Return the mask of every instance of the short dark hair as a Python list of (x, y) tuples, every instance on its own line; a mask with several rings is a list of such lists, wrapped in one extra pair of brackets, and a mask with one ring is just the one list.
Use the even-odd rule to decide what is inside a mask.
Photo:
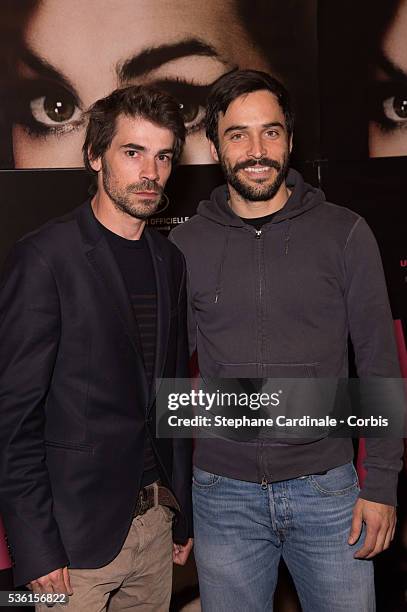
[(219, 77), (213, 84), (207, 99), (207, 103), (205, 123), (206, 127), (206, 134), (209, 140), (213, 142), (217, 150), (219, 149), (218, 129), (219, 113), (225, 114), (228, 107), (234, 100), (243, 95), (262, 90), (270, 91), (276, 98), (284, 114), (287, 132), (289, 137), (292, 135), (294, 124), (294, 116), (288, 92), (281, 82), (275, 78), (264, 72), (255, 70), (233, 70)]
[(135, 118), (139, 117), (148, 120), (157, 125), (171, 130), (175, 137), (175, 143), (173, 157), (173, 163), (177, 162), (181, 154), (185, 140), (186, 130), (179, 104), (173, 97), (166, 93), (149, 86), (129, 86), (114, 91), (104, 98), (96, 101), (87, 111), (88, 121), (85, 140), (83, 147), (83, 156), (86, 169), (93, 175), (97, 174), (91, 166), (90, 161), (101, 157), (109, 147), (115, 134), (117, 118), (121, 115)]

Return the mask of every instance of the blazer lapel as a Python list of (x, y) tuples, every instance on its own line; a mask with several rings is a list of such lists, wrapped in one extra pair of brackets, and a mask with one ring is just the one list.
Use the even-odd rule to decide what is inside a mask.
[(131, 341), (137, 353), (142, 354), (140, 341), (135, 317), (122, 276), (109, 246), (104, 236), (96, 247), (86, 253), (95, 273), (102, 282), (106, 290), (107, 296), (114, 306)]
[(105, 238), (95, 219), (89, 201), (79, 211), (78, 222), (86, 245), (85, 250), (93, 271), (105, 289), (107, 300), (111, 303), (123, 326), (125, 332), (129, 338), (138, 358), (140, 367), (144, 375), (145, 383), (145, 392), (147, 397), (147, 381), (142, 353), (142, 346), (134, 313), (121, 273), (113, 254)]
[(153, 377), (150, 392), (149, 411), (155, 400), (164, 368), (166, 359), (170, 324), (170, 311), (171, 307), (170, 296), (165, 263), (160, 250), (159, 246), (154, 239), (153, 234), (149, 232), (148, 228), (145, 228), (145, 235), (150, 251), (156, 280), (157, 294), (157, 314), (155, 364)]

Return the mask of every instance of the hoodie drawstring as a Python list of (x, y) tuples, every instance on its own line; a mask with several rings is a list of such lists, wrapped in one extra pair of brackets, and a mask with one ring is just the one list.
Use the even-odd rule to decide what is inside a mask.
[(289, 249), (290, 233), (290, 225), (291, 221), (292, 220), (288, 219), (284, 242), (285, 242), (285, 254), (287, 257)]
[(223, 246), (222, 251), (219, 268), (218, 271), (216, 287), (215, 294), (215, 303), (217, 303), (221, 292), (221, 288), (223, 268), (226, 257), (228, 245), (230, 232), (230, 226), (225, 226), (225, 231), (226, 233)]

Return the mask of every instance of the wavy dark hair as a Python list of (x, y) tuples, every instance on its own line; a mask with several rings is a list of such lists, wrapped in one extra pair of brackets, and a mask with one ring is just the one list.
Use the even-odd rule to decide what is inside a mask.
[(92, 175), (98, 174), (93, 169), (90, 162), (102, 156), (109, 147), (115, 134), (117, 118), (122, 115), (135, 118), (143, 118), (157, 125), (168, 129), (173, 132), (175, 139), (173, 158), (174, 165), (180, 157), (185, 140), (186, 130), (179, 104), (173, 97), (166, 93), (149, 86), (130, 86), (114, 90), (111, 94), (95, 102), (86, 113), (88, 120), (85, 139), (83, 146), (83, 155), (85, 167)]
[(243, 95), (262, 90), (270, 91), (276, 98), (284, 115), (288, 137), (292, 135), (294, 124), (294, 114), (292, 109), (288, 92), (281, 82), (275, 78), (264, 72), (255, 70), (234, 70), (223, 75), (214, 83), (208, 96), (205, 122), (206, 128), (206, 134), (209, 140), (213, 142), (217, 150), (219, 149), (218, 129), (219, 113), (225, 114), (228, 107), (234, 100)]

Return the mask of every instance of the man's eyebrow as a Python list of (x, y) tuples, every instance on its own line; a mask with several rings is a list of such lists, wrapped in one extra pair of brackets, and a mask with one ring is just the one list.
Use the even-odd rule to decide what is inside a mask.
[(31, 49), (27, 46), (25, 46), (21, 54), (20, 59), (24, 64), (44, 78), (58, 82), (62, 86), (75, 96), (78, 102), (80, 102), (80, 98), (74, 86), (65, 75), (53, 66), (46, 60), (38, 55)]
[[(239, 130), (245, 130), (249, 128), (249, 126), (247, 125), (233, 125), (229, 127), (224, 131), (224, 135), (232, 131)], [(276, 127), (280, 127), (284, 130), (286, 129), (284, 125), (280, 122), (276, 121), (277, 122), (269, 122), (261, 125), (264, 128)]]
[(122, 144), (120, 148), (126, 148), (139, 151), (145, 151), (146, 149), (144, 146), (133, 143), (129, 142), (131, 143)]
[(273, 122), (266, 123), (261, 126), (265, 128), (274, 127), (280, 127), (284, 130), (286, 130), (286, 126), (280, 122), (279, 121), (275, 121)]
[(118, 64), (117, 71), (121, 81), (127, 81), (133, 78), (140, 76), (157, 68), (164, 64), (176, 59), (194, 55), (210, 57), (219, 57), (214, 47), (196, 38), (192, 38), (175, 43), (156, 46), (145, 49), (138, 54), (127, 60), (122, 65)]
[[(130, 143), (132, 142), (121, 145), (120, 148), (125, 149), (129, 149), (138, 151), (143, 152), (147, 150), (144, 146), (134, 143)], [(158, 151), (157, 154), (172, 154), (174, 153), (174, 149), (172, 148), (166, 148)]]
[(224, 135), (232, 131), (239, 130), (243, 130), (247, 129), (248, 126), (246, 125), (231, 125), (233, 126), (229, 126), (225, 131), (224, 129)]
[(157, 154), (172, 154), (174, 153), (174, 149), (172, 148), (165, 148), (167, 149), (163, 149), (159, 150)]
[(407, 73), (398, 66), (387, 56), (382, 52), (381, 52), (378, 58), (377, 63), (378, 68), (382, 69), (392, 80), (403, 84), (407, 84)]

